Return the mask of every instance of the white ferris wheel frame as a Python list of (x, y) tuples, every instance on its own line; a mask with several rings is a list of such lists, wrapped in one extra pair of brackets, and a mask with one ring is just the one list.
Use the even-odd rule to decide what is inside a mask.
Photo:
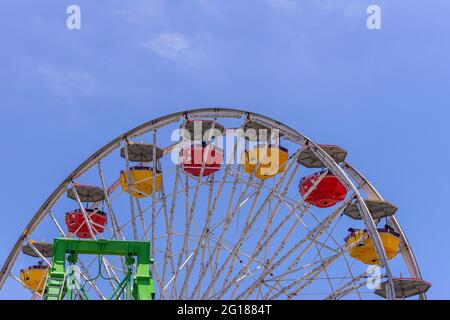
[[(284, 138), (300, 145), (308, 144), (314, 153), (326, 166), (329, 171), (339, 178), (348, 190), (353, 191), (356, 202), (370, 237), (373, 241), (374, 247), (381, 266), (385, 269), (387, 281), (387, 299), (395, 299), (395, 291), (393, 279), (387, 256), (373, 218), (359, 191), (361, 188), (370, 199), (383, 200), (381, 195), (365, 177), (347, 162), (337, 163), (317, 144), (297, 131), (273, 119), (251, 112), (226, 108), (207, 108), (205, 109), (194, 109), (170, 114), (145, 123), (121, 135), (104, 146), (92, 155), (65, 178), (34, 215), (16, 242), (5, 262), (0, 272), (0, 289), (2, 288), (11, 271), (24, 243), (29, 243), (28, 237), (48, 214), (53, 218), (50, 210), (71, 184), (88, 170), (97, 164), (109, 154), (120, 146), (122, 142), (149, 132), (154, 132), (158, 129), (186, 118), (240, 118), (245, 117), (263, 124), (270, 128), (277, 128)], [(410, 275), (416, 278), (421, 278), (420, 270), (411, 247), (403, 231), (395, 217), (391, 216), (389, 220), (390, 225), (400, 234), (400, 252)], [(426, 299), (425, 293), (420, 293), (420, 299)], [(107, 187), (102, 179), (103, 188)], [(357, 183), (356, 187), (353, 181)]]

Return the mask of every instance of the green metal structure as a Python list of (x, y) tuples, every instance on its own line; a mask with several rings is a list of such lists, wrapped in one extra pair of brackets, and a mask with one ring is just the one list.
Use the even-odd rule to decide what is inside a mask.
[[(52, 266), (50, 270), (45, 288), (44, 295), (44, 300), (61, 300), (66, 298), (70, 300), (74, 298), (74, 291), (77, 290), (77, 296), (82, 299), (89, 299), (83, 285), (77, 282), (77, 277), (74, 276), (74, 267), (78, 260), (78, 255), (84, 254), (95, 255), (99, 256), (99, 274), (90, 281), (96, 280), (99, 276), (105, 279), (101, 274), (101, 266), (100, 262), (103, 256), (120, 256), (124, 257), (124, 265), (127, 269), (125, 278), (117, 284), (110, 299), (117, 299), (122, 296), (126, 299), (145, 300), (150, 300), (154, 299), (154, 282), (151, 275), (150, 268), (153, 262), (150, 256), (150, 242), (129, 241), (101, 240), (64, 239), (55, 238), (53, 248), (53, 257)], [(66, 268), (66, 261), (70, 267)]]

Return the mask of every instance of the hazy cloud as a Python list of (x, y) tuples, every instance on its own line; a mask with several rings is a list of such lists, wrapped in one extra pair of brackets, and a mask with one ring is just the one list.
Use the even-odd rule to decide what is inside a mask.
[(265, 3), (277, 9), (283, 10), (287, 12), (292, 12), (305, 11), (309, 9), (317, 12), (323, 14), (339, 14), (346, 18), (352, 18), (365, 15), (366, 6), (362, 3), (353, 2), (346, 0), (260, 0)]
[(97, 84), (93, 76), (89, 73), (83, 70), (77, 69), (69, 69), (61, 68), (48, 64), (42, 63), (37, 66), (37, 74), (51, 90), (57, 94), (70, 98), (78, 94), (84, 95), (92, 93), (93, 91), (97, 89)]
[(139, 24), (161, 22), (164, 18), (164, 2), (160, 0), (134, 0), (132, 1), (125, 1), (121, 3), (125, 6), (115, 11), (116, 13), (130, 23), (135, 24)]
[(263, 1), (272, 6), (280, 9), (287, 10), (296, 10), (300, 8), (300, 7), (299, 3), (295, 0), (263, 0)]
[(177, 33), (161, 33), (152, 38), (150, 41), (141, 43), (142, 46), (164, 58), (190, 65), (197, 65), (206, 55), (206, 53), (197, 42), (191, 39), (187, 39), (183, 34)]

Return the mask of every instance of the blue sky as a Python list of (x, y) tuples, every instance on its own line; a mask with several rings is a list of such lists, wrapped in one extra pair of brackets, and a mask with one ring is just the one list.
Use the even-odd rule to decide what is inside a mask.
[[(3, 261), (24, 226), (41, 204), (66, 175), (93, 152), (123, 132), (144, 122), (171, 112), (198, 107), (232, 107), (257, 112), (281, 121), (320, 143), (338, 144), (349, 150), (349, 158), (375, 185), (387, 199), (399, 206), (398, 217), (412, 244), (425, 279), (433, 283), (429, 296), (437, 299), (450, 298), (450, 259), (447, 254), (450, 219), (448, 206), (450, 153), (448, 139), (450, 64), (450, 22), (448, 18), (450, 3), (444, 0), (391, 0), (387, 1), (313, 0), (202, 0), (68, 1), (33, 0), (1, 1), (0, 8), (0, 67), (1, 163), (3, 180), (0, 189), (3, 206), (0, 228), (0, 260)], [(82, 8), (82, 30), (68, 30), (65, 25), (67, 6), (75, 3)], [(382, 15), (382, 30), (367, 30), (366, 25), (366, 9), (369, 4), (379, 4)]]

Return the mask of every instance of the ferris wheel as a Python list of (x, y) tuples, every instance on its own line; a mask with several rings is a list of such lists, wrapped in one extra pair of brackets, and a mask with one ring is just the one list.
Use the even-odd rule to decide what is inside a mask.
[(347, 151), (338, 145), (318, 144), (278, 121), (250, 112), (231, 109), (211, 108), (189, 110), (168, 115), (145, 123), (123, 134), (100, 149), (68, 175), (43, 204), (24, 229), (1, 269), (0, 289), (9, 292), (23, 290), (23, 298), (42, 299), (362, 299), (404, 299), (414, 297), (424, 299), (431, 284), (423, 280), (411, 247), (396, 217), (398, 207), (383, 198), (370, 182), (347, 161)]

